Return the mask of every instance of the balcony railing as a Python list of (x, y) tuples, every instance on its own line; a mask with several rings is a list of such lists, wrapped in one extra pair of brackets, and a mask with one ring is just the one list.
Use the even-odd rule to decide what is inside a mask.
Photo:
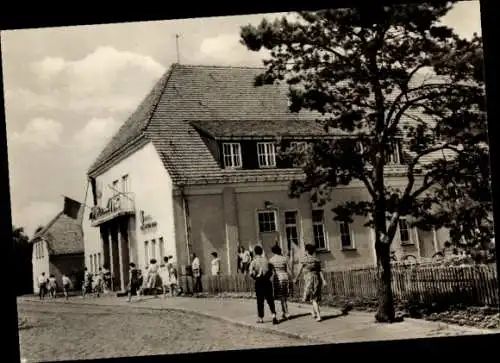
[(120, 193), (108, 199), (105, 207), (96, 206), (91, 210), (90, 214), (90, 218), (92, 226), (97, 226), (103, 223), (111, 220), (120, 216), (127, 215), (131, 215), (135, 214), (135, 204), (134, 197), (133, 193)]

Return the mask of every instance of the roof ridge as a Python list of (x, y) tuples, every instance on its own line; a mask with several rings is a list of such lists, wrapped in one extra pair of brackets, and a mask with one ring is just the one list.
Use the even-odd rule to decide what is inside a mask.
[(263, 70), (267, 69), (265, 67), (247, 66), (243, 66), (223, 65), (218, 65), (212, 64), (214, 65), (204, 64), (185, 64), (173, 63), (176, 65), (182, 67), (204, 68), (210, 68), (231, 69), (256, 69)]

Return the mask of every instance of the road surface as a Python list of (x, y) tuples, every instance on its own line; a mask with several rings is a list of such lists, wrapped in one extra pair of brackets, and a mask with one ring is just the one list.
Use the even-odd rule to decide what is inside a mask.
[(145, 355), (187, 353), (209, 351), (308, 345), (312, 342), (254, 330), (213, 319), (176, 311), (147, 309), (122, 306), (101, 306), (55, 303), (47, 300), (43, 303), (33, 302), (23, 302), (18, 305), (19, 320), (21, 321), (20, 336), (21, 357), (29, 362), (49, 360), (87, 359)]

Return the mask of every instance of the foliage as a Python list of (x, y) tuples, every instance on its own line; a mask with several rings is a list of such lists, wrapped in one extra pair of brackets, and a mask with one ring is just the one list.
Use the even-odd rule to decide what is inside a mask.
[[(356, 215), (367, 216), (376, 236), (375, 248), (381, 273), (381, 301), (385, 316), (378, 320), (393, 320), (392, 299), (390, 289), (390, 245), (396, 233), (400, 216), (411, 216), (415, 223), (449, 225), (456, 213), (434, 214), (435, 205), (446, 185), (455, 180), (461, 188), (471, 185), (467, 193), (474, 198), (474, 177), (465, 178), (463, 174), (471, 164), (467, 159), (470, 151), (487, 142), (485, 114), (482, 39), (476, 35), (467, 41), (439, 22), (456, 1), (435, 1), (426, 3), (386, 6), (371, 6), (298, 13), (295, 18), (287, 17), (271, 22), (264, 19), (258, 26), (248, 25), (241, 29), (242, 43), (255, 52), (263, 48), (270, 50), (270, 58), (264, 61), (266, 69), (256, 80), (256, 86), (285, 81), (289, 87), (290, 109), (295, 112), (308, 112), (315, 116), (329, 134), (346, 135), (312, 142), (300, 153), (295, 150), (288, 150), (304, 170), (306, 178), (292, 182), (290, 193), (294, 197), (311, 192), (312, 200), (321, 204), (330, 201), (331, 193), (336, 186), (350, 184), (354, 179), (362, 183), (370, 196), (369, 200), (350, 201), (334, 207), (336, 219), (350, 220)], [(406, 177), (405, 186), (397, 187), (387, 179), (390, 171)], [(391, 165), (390, 156), (401, 145), (400, 158), (404, 165)]]
[(31, 261), (32, 255), (32, 246), (29, 242), (29, 237), (24, 233), (24, 228), (12, 226), (12, 241), (14, 245), (14, 261), (16, 272), (15, 274), (16, 278), (16, 284), (15, 286), (17, 295), (28, 293), (32, 291), (32, 265)]

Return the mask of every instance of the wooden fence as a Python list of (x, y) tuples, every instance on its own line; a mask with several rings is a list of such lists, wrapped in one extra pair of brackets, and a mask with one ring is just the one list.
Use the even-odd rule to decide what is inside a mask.
[[(432, 266), (434, 265), (394, 265), (392, 271), (392, 286), (394, 297), (399, 300), (403, 300), (423, 304), (437, 303), (454, 304), (461, 304), (471, 306), (499, 305), (498, 277), (496, 266), (492, 265)], [(376, 299), (377, 287), (377, 270), (373, 266), (354, 269), (323, 272), (327, 283), (322, 294), (334, 297), (356, 299)], [(211, 293), (253, 293), (254, 283), (250, 277), (243, 275), (235, 276), (203, 276), (202, 281), (204, 292)], [(301, 281), (291, 289), (294, 297), (300, 297), (304, 283)], [(185, 277), (180, 280), (185, 289), (190, 290), (193, 282), (188, 283)]]

